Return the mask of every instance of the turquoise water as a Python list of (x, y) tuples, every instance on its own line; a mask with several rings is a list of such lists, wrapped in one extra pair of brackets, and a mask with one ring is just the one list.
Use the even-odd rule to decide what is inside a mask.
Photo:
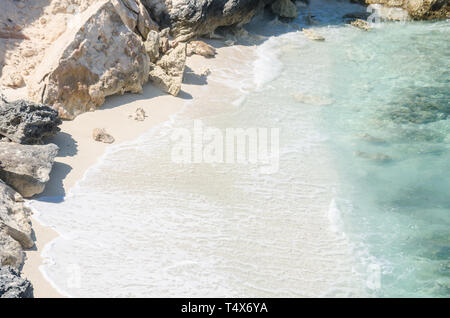
[(373, 32), (353, 36), (341, 46), (332, 48), (331, 52), (338, 63), (334, 64), (332, 86), (336, 103), (322, 113), (330, 138), (330, 146), (334, 151), (342, 182), (339, 205), (342, 209), (347, 231), (353, 241), (361, 242), (367, 246), (369, 254), (377, 258), (382, 270), (381, 289), (375, 294), (382, 296), (450, 296), (450, 67), (450, 24), (446, 22), (430, 23), (386, 24)]
[[(44, 200), (31, 202), (40, 220), (56, 229), (62, 236), (46, 247), (44, 273), (63, 294), (72, 296), (279, 297), (450, 296), (450, 151), (449, 22), (421, 23), (384, 23), (367, 32), (341, 24), (343, 14), (362, 9), (345, 1), (312, 1), (308, 11), (316, 20), (315, 31), (326, 38), (325, 42), (312, 42), (295, 29), (306, 25), (304, 15), (292, 23), (255, 21), (248, 30), (272, 37), (250, 49), (251, 57), (243, 58), (238, 46), (230, 57), (230, 68), (214, 69), (207, 82), (224, 87), (211, 98), (207, 96), (187, 102), (185, 109), (166, 124), (151, 130), (134, 141), (110, 148), (98, 165), (93, 166), (62, 203), (54, 204)], [(271, 174), (262, 174), (258, 165), (214, 163), (178, 164), (171, 159), (172, 143), (170, 137), (177, 128), (192, 130), (196, 119), (223, 132), (229, 128), (279, 128), (279, 170)]]

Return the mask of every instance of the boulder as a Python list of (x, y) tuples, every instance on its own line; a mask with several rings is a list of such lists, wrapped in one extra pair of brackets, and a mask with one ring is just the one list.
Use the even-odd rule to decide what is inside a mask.
[(208, 58), (213, 57), (216, 55), (216, 49), (210, 45), (202, 41), (192, 41), (188, 43), (187, 48), (187, 56), (190, 56), (194, 54), (200, 55)]
[(10, 187), (0, 180), (0, 266), (9, 265), (17, 268), (23, 263), (23, 248), (31, 248), (34, 244), (34, 243), (31, 237), (31, 225), (29, 217), (31, 213), (29, 209), (24, 206), (23, 200), (22, 196), (15, 191)]
[(114, 137), (107, 133), (105, 129), (95, 128), (93, 131), (93, 139), (96, 141), (110, 144), (113, 143), (114, 143), (115, 139)]
[(0, 298), (33, 298), (33, 288), (31, 284), (28, 280), (22, 278), (17, 270), (9, 266), (2, 266), (0, 269)]
[(362, 30), (367, 31), (371, 29), (371, 28), (368, 22), (360, 19), (357, 19), (351, 22), (350, 23), (351, 26), (358, 28)]
[(108, 1), (94, 4), (80, 14), (74, 27), (70, 28), (47, 49), (47, 55), (29, 80), (28, 90), (29, 98), (33, 101), (50, 105), (59, 113), (60, 118), (71, 119), (84, 112), (93, 110), (103, 104), (106, 96), (130, 91), (136, 93), (142, 92), (142, 85), (148, 80), (149, 66), (149, 60), (140, 36), (133, 32), (123, 21), (115, 6)]
[(24, 144), (42, 144), (44, 139), (56, 135), (60, 130), (58, 126), (62, 123), (61, 122), (56, 111), (47, 106), (21, 100), (12, 102), (8, 102), (0, 97), (0, 135), (6, 137), (14, 142)]
[(445, 19), (450, 19), (450, 1), (446, 0), (366, 0), (366, 4), (379, 4), (386, 7), (391, 8), (400, 8), (406, 10), (411, 18), (415, 20)]
[(55, 144), (41, 145), (24, 145), (4, 142), (0, 142), (0, 178), (18, 192), (24, 197), (30, 197), (43, 191), (46, 183), (49, 179), (49, 175), (55, 158), (58, 153), (59, 148)]
[(283, 18), (285, 18), (294, 19), (298, 17), (299, 13), (297, 8), (295, 4), (290, 0), (276, 0), (271, 6), (272, 11), (279, 16)]
[(176, 47), (171, 49), (159, 60), (155, 64), (151, 63), (150, 68), (150, 80), (156, 85), (173, 96), (177, 96), (180, 92), (186, 61), (186, 43), (179, 43)]
[(148, 10), (151, 15), (160, 26), (166, 27), (170, 27), (173, 35), (180, 41), (186, 41), (196, 36), (211, 35), (218, 27), (225, 26), (241, 26), (249, 22), (256, 12), (266, 4), (274, 2), (271, 0), (142, 0), (142, 2)]

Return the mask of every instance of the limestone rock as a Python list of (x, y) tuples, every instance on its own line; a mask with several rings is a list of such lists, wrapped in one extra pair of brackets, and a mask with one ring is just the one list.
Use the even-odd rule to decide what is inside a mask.
[(350, 25), (360, 29), (366, 31), (370, 30), (371, 28), (368, 22), (360, 19), (356, 19), (350, 23)]
[(159, 33), (153, 30), (148, 33), (147, 38), (147, 39), (144, 44), (145, 48), (146, 51), (149, 57), (151, 62), (154, 63), (156, 62), (160, 55), (160, 37)]
[(28, 280), (22, 278), (17, 270), (9, 266), (2, 266), (0, 269), (0, 298), (33, 298), (33, 288), (31, 284)]
[(53, 106), (58, 112), (60, 117), (64, 119), (72, 119), (82, 113), (96, 108), (103, 104), (105, 97), (111, 95), (128, 91), (138, 93), (142, 92), (142, 85), (148, 80), (149, 60), (140, 37), (136, 34), (123, 22), (121, 17), (112, 3), (108, 1), (94, 4), (79, 15), (78, 23), (74, 27), (67, 30), (62, 36), (57, 39), (47, 51), (47, 55), (31, 77), (28, 87), (28, 93), (31, 100)]
[(6, 265), (10, 265), (18, 268), (23, 262), (23, 255), (22, 248), (30, 248), (35, 244), (31, 238), (31, 226), (29, 216), (31, 213), (29, 209), (25, 207), (21, 196), (2, 181), (0, 181), (0, 266)]
[(318, 34), (314, 31), (311, 29), (303, 29), (302, 31), (309, 39), (317, 41), (325, 41), (325, 38)]
[(95, 128), (93, 131), (93, 139), (100, 142), (107, 143), (109, 144), (114, 143), (115, 139), (114, 137), (107, 133), (105, 129)]
[(188, 43), (187, 48), (187, 56), (191, 56), (191, 55), (195, 54), (210, 58), (210, 57), (214, 57), (216, 54), (216, 49), (210, 45), (202, 41), (192, 41)]
[(130, 118), (137, 121), (144, 121), (146, 117), (147, 117), (145, 112), (143, 108), (139, 107), (140, 108), (137, 108), (135, 112), (128, 117)]
[(272, 4), (271, 7), (272, 11), (279, 16), (285, 18), (293, 19), (298, 17), (299, 13), (297, 8), (295, 4), (290, 0), (278, 0)]
[(12, 143), (0, 142), (0, 178), (22, 195), (24, 197), (30, 197), (43, 191), (46, 183), (49, 179), (49, 175), (55, 158), (59, 149), (55, 144), (41, 145), (23, 145)]
[(60, 131), (59, 126), (61, 122), (56, 111), (47, 106), (21, 100), (13, 102), (8, 102), (4, 99), (0, 99), (0, 135), (8, 138), (13, 142), (25, 144), (42, 144), (44, 139), (52, 136), (56, 134)]
[(142, 0), (142, 2), (159, 25), (165, 27), (170, 27), (174, 37), (181, 41), (186, 41), (196, 36), (207, 35), (212, 34), (220, 26), (241, 26), (249, 22), (259, 8), (266, 4), (273, 2), (272, 0)]
[(412, 18), (416, 20), (442, 19), (446, 19), (450, 18), (450, 1), (446, 0), (366, 0), (366, 4), (379, 4), (391, 8), (401, 8), (407, 11)]
[(169, 50), (157, 63), (150, 66), (150, 80), (165, 91), (174, 96), (178, 95), (180, 91), (186, 62), (186, 43), (179, 43), (176, 47)]

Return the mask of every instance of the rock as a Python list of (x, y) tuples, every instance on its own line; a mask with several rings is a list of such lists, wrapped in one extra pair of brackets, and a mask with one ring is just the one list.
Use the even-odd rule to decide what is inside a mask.
[(150, 69), (150, 80), (165, 91), (174, 96), (178, 95), (180, 91), (186, 62), (186, 43), (179, 43), (175, 48), (171, 49), (155, 64), (151, 64)]
[(146, 39), (149, 32), (153, 30), (154, 31), (159, 31), (159, 27), (157, 23), (151, 19), (151, 18), (147, 10), (140, 0), (139, 2), (138, 0), (139, 12), (137, 24), (137, 29), (138, 31), (144, 39)]
[(325, 38), (315, 32), (314, 30), (310, 29), (302, 29), (302, 31), (309, 39), (317, 41), (325, 41)]
[(390, 8), (394, 8), (402, 9), (406, 10), (411, 18), (415, 20), (445, 19), (450, 19), (450, 1), (446, 0), (366, 0), (366, 4), (379, 4), (386, 7)]
[(159, 33), (153, 30), (148, 33), (147, 38), (147, 39), (144, 43), (145, 49), (149, 57), (151, 62), (154, 63), (157, 61), (160, 55), (160, 37)]
[(160, 45), (160, 55), (162, 55), (166, 53), (170, 48), (169, 39), (169, 35), (170, 29), (168, 28), (164, 29), (159, 33), (160, 42), (159, 47)]
[(272, 4), (271, 7), (272, 11), (279, 16), (283, 18), (288, 18), (292, 19), (297, 18), (299, 13), (297, 8), (295, 4), (290, 0), (278, 0)]
[(135, 112), (128, 117), (132, 119), (133, 119), (137, 121), (144, 121), (146, 117), (147, 117), (145, 112), (143, 108), (139, 107), (141, 108), (137, 108)]
[(370, 30), (371, 28), (368, 22), (365, 21), (360, 19), (357, 19), (353, 21), (349, 24), (352, 26), (360, 29), (366, 31)]
[(56, 111), (47, 106), (21, 100), (13, 102), (7, 102), (6, 100), (0, 99), (0, 135), (8, 138), (14, 142), (24, 144), (42, 144), (44, 139), (56, 135), (60, 130), (58, 126), (62, 123), (61, 122)]
[(307, 95), (299, 93), (296, 93), (291, 95), (294, 99), (294, 100), (300, 103), (315, 105), (321, 106), (328, 105), (332, 104), (333, 101), (327, 98), (324, 98), (320, 96), (311, 95)]
[(208, 35), (213, 33), (219, 26), (241, 26), (249, 22), (259, 8), (266, 4), (273, 2), (273, 0), (176, 0), (142, 0), (142, 2), (160, 26), (171, 28), (171, 33), (180, 41), (186, 41), (196, 36)]
[(18, 192), (24, 197), (30, 197), (43, 191), (46, 183), (49, 179), (49, 175), (55, 158), (58, 153), (59, 148), (55, 144), (41, 145), (23, 145), (11, 143), (0, 142), (0, 178)]
[(50, 105), (58, 111), (60, 118), (71, 119), (84, 112), (93, 110), (103, 104), (106, 96), (129, 91), (136, 93), (142, 92), (142, 85), (148, 80), (149, 66), (149, 59), (145, 51), (144, 44), (139, 36), (130, 30), (128, 26), (124, 24), (121, 17), (112, 3), (109, 1), (96, 3), (80, 14), (74, 27), (69, 29), (53, 43), (47, 51), (47, 55), (29, 80), (28, 93), (31, 100)]
[(358, 151), (357, 151), (353, 154), (355, 155), (362, 158), (371, 160), (377, 162), (384, 163), (392, 161), (392, 158), (389, 156), (385, 154), (381, 153), (372, 154), (364, 152)]
[(187, 56), (190, 56), (194, 54), (200, 55), (209, 58), (214, 57), (216, 54), (216, 49), (210, 45), (202, 41), (191, 41), (187, 46)]
[(29, 217), (31, 213), (29, 209), (24, 206), (23, 199), (17, 192), (0, 180), (0, 266), (9, 265), (19, 268), (23, 262), (23, 253), (22, 248), (30, 248), (35, 244), (31, 238), (31, 225)]
[(200, 72), (200, 76), (206, 77), (210, 75), (211, 75), (212, 72), (211, 71), (209, 68), (206, 68), (201, 71)]
[(375, 137), (367, 133), (363, 133), (365, 134), (360, 135), (360, 138), (370, 143), (379, 144), (385, 144), (386, 142), (385, 140), (377, 137)]
[(19, 88), (24, 86), (25, 84), (24, 80), (21, 74), (14, 69), (9, 65), (3, 67), (2, 72), (2, 73), (6, 74), (1, 83), (5, 86), (12, 88)]
[(95, 128), (93, 131), (93, 139), (100, 142), (107, 143), (109, 144), (114, 143), (115, 139), (114, 137), (107, 133), (105, 129)]
[(28, 280), (22, 278), (17, 270), (9, 266), (2, 266), (0, 269), (0, 298), (33, 298), (33, 288), (31, 284)]

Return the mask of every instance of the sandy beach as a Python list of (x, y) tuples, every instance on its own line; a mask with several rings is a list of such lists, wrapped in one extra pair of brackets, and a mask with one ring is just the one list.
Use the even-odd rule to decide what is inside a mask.
[[(44, 192), (37, 197), (64, 197), (82, 176), (90, 166), (94, 165), (109, 145), (94, 141), (92, 137), (93, 128), (103, 128), (115, 138), (115, 144), (133, 140), (152, 127), (168, 120), (170, 116), (181, 110), (186, 102), (201, 98), (207, 98), (208, 94), (214, 94), (214, 87), (199, 75), (207, 68), (212, 71), (225, 67), (229, 61), (227, 57), (230, 53), (236, 55), (236, 46), (218, 48), (216, 57), (211, 60), (197, 55), (188, 58), (187, 65), (188, 66), (181, 92), (178, 97), (170, 96), (149, 83), (144, 86), (143, 94), (131, 94), (127, 93), (121, 96), (112, 96), (108, 98), (103, 106), (95, 111), (82, 114), (72, 121), (64, 121), (61, 126), (61, 133), (48, 141), (59, 146), (60, 150)], [(44, 277), (39, 269), (44, 260), (41, 254), (46, 245), (59, 235), (56, 231), (39, 223), (36, 219), (32, 217), (32, 222), (35, 238), (35, 248), (26, 251), (26, 260), (22, 270), (23, 275), (32, 282), (34, 289), (34, 297), (45, 298), (63, 297)], [(136, 121), (128, 117), (139, 107), (143, 108), (147, 116), (144, 121)], [(6, 91), (6, 97), (12, 100), (24, 97), (26, 91), (23, 89)], [(243, 55), (251, 48), (241, 46)], [(215, 42), (217, 47), (221, 46), (220, 42)]]

